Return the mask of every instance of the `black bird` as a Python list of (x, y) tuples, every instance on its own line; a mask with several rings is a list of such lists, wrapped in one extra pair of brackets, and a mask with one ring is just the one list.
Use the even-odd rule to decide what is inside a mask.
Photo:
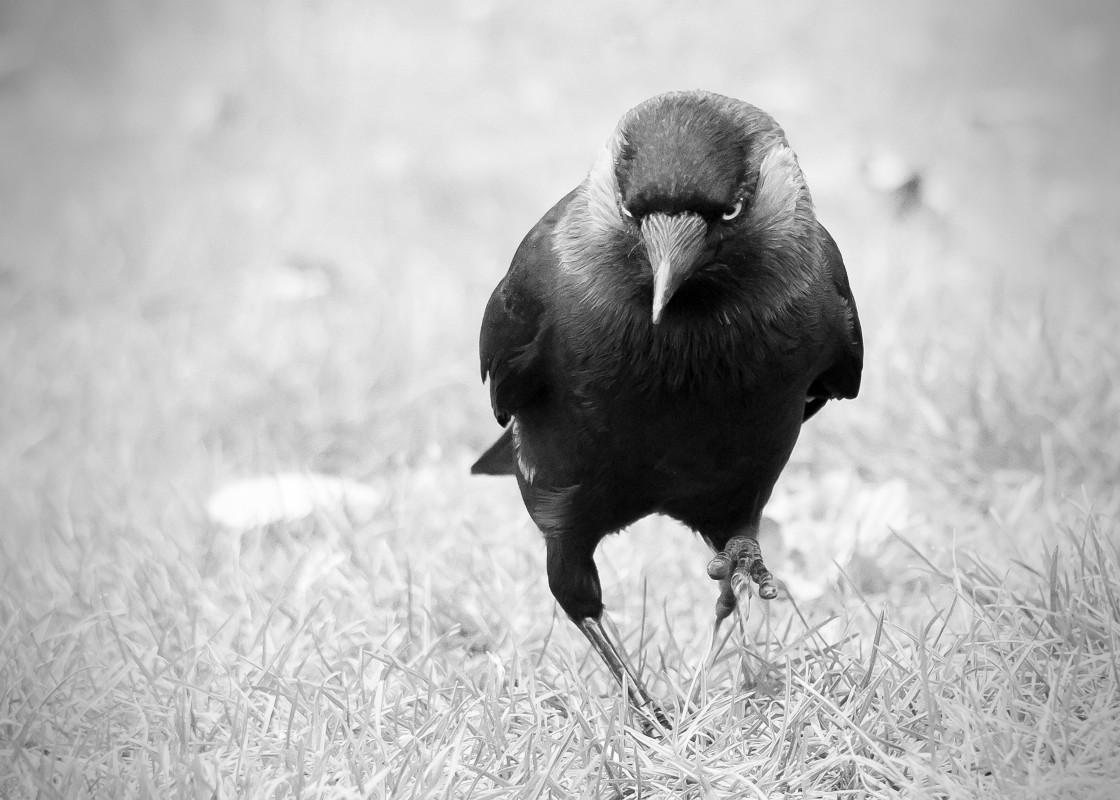
[(481, 376), (489, 381), (493, 412), (506, 431), (471, 469), (476, 474), (515, 474), (528, 512), (546, 539), (548, 584), (559, 604), (591, 642), (635, 704), (663, 718), (626, 654), (602, 622), (604, 609), (594, 552), (601, 539), (652, 513), (666, 514), (693, 529), (716, 551), (707, 573), (720, 584), (715, 627), (735, 608), (738, 594), (753, 580), (765, 600), (777, 596), (775, 581), (763, 562), (757, 538), (762, 512), (804, 423), (830, 399), (856, 397), (864, 359), (861, 329), (841, 254), (831, 236), (815, 217), (809, 190), (783, 131), (771, 116), (748, 103), (696, 90), (656, 96), (625, 114), (584, 181), (555, 205), (526, 236), (486, 307), (480, 336)]

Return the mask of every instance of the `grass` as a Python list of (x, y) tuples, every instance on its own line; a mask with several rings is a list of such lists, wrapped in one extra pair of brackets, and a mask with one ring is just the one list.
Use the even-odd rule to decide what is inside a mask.
[(408, 583), (410, 570), (393, 546), (365, 548), (373, 568), (363, 567), (341, 532), (322, 519), (309, 531), (313, 544), (276, 531), (273, 554), (252, 545), (207, 569), (148, 552), (145, 569), (109, 556), (84, 565), (100, 575), (101, 597), (57, 604), (42, 613), (7, 600), (3, 637), (8, 793), (49, 796), (370, 796), (374, 797), (643, 796), (1107, 796), (1116, 778), (1115, 750), (1120, 737), (1116, 641), (1120, 622), (1120, 559), (1114, 532), (1089, 517), (1081, 529), (1064, 533), (1050, 560), (1002, 573), (977, 563), (937, 577), (954, 585), (955, 602), (917, 631), (906, 632), (887, 610), (858, 609), (873, 622), (870, 636), (845, 627), (836, 642), (791, 621), (754, 644), (731, 647), (711, 669), (700, 668), (703, 637), (683, 641), (668, 618), (657, 638), (658, 664), (648, 665), (678, 727), (661, 737), (642, 733), (600, 666), (563, 624), (523, 644), (516, 616), (491, 607), (476, 613), (424, 579)]
[[(1120, 536), (1120, 372), (1115, 167), (1106, 157), (1120, 129), (1111, 89), (1110, 11), (1092, 5), (996, 4), (962, 26), (937, 4), (886, 10), (874, 4), (693, 11), (658, 5), (638, 20), (624, 7), (413, 6), (394, 10), (356, 3), (10, 4), (0, 11), (0, 665), (0, 797), (1110, 797), (1120, 777)], [(661, 737), (646, 734), (546, 590), (541, 545), (510, 483), (466, 476), (471, 457), (496, 434), (475, 369), (474, 338), (482, 305), (522, 233), (583, 171), (622, 109), (662, 89), (698, 85), (755, 100), (783, 121), (850, 270), (870, 348), (861, 398), (830, 407), (806, 429), (774, 500), (784, 536), (768, 545), (795, 597), (753, 606), (713, 665), (703, 665), (713, 598), (703, 545), (670, 523), (653, 519), (605, 542), (598, 556), (611, 616), (677, 726)], [(206, 518), (205, 498), (234, 477), (296, 470), (360, 479), (383, 499), (376, 507), (234, 532)], [(870, 179), (863, 165), (896, 156), (923, 178), (916, 205)]]

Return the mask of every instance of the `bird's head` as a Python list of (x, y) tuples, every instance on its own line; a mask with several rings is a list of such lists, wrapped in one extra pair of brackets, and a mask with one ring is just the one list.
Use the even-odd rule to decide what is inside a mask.
[(672, 296), (695, 275), (708, 271), (747, 269), (745, 255), (752, 245), (761, 249), (791, 235), (811, 211), (811, 201), (797, 162), (777, 122), (756, 107), (727, 97), (703, 92), (677, 92), (654, 97), (625, 114), (586, 181), (587, 219), (595, 234), (645, 255), (643, 281), (652, 287), (652, 322), (659, 323)]

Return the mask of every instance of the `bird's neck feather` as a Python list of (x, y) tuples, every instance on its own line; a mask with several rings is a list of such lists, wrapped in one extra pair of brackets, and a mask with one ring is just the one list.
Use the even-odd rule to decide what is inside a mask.
[[(746, 233), (753, 256), (738, 279), (743, 297), (733, 306), (767, 326), (776, 316), (788, 314), (810, 289), (817, 244), (812, 200), (796, 158), (782, 138), (777, 138), (760, 163), (757, 187), (748, 212)], [(614, 162), (624, 141), (617, 131), (604, 148), (556, 230), (552, 244), (567, 282), (577, 291), (579, 305), (609, 314), (608, 306), (632, 303), (635, 296), (644, 296), (652, 278), (634, 226), (620, 216)]]
[(635, 352), (633, 348), (647, 348), (650, 359), (666, 375), (702, 377), (707, 369), (724, 371), (727, 365), (687, 364), (688, 353), (703, 352), (703, 342), (736, 340), (744, 346), (730, 348), (740, 352), (745, 379), (762, 367), (745, 363), (755, 354), (764, 361), (767, 344), (794, 335), (812, 286), (817, 243), (812, 201), (796, 158), (778, 128), (768, 132), (769, 149), (760, 161), (758, 183), (748, 211), (747, 232), (749, 248), (738, 255), (749, 262), (732, 266), (724, 301), (712, 309), (711, 316), (674, 321), (671, 314), (660, 326), (653, 326), (647, 304), (651, 272), (632, 224), (620, 217), (615, 162), (625, 141), (618, 130), (606, 144), (556, 230), (552, 245), (560, 263), (563, 291), (571, 295), (572, 322), (588, 337), (601, 337), (627, 344), (619, 352)]
[(810, 238), (792, 236), (783, 251), (743, 268), (741, 275), (733, 276), (710, 313), (677, 317), (671, 312), (657, 325), (652, 324), (647, 263), (616, 237), (597, 242), (570, 232), (586, 220), (586, 210), (572, 209), (553, 244), (560, 255), (564, 277), (557, 289), (568, 297), (564, 318), (555, 320), (576, 359), (588, 358), (596, 363), (582, 365), (581, 372), (647, 389), (651, 392), (687, 390), (707, 386), (736, 396), (772, 373), (774, 358), (809, 327), (804, 319), (812, 286)]
[(779, 143), (769, 150), (760, 163), (758, 184), (748, 212), (748, 235), (761, 240), (767, 245), (780, 246), (797, 233), (807, 215), (812, 215), (813, 208), (812, 199), (793, 150), (783, 143)]

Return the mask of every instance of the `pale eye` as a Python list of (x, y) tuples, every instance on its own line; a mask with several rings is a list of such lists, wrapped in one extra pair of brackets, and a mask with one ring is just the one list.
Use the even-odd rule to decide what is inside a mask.
[(734, 205), (725, 210), (721, 217), (725, 221), (729, 221), (738, 217), (742, 210), (743, 206), (743, 200), (740, 198)]

